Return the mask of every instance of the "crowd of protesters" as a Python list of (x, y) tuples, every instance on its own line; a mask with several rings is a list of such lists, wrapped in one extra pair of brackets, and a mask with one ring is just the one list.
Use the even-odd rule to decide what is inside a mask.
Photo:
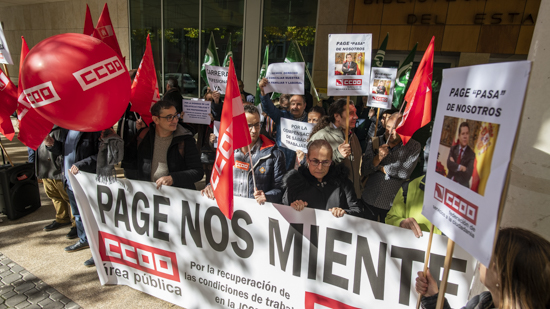
[[(365, 98), (359, 98), (357, 105), (343, 98), (332, 98), (310, 108), (307, 96), (281, 94), (278, 99), (272, 100), (272, 94), (263, 92), (268, 80), (260, 80), (261, 104), (254, 106), (255, 98), (252, 94), (244, 92), (244, 84), (239, 81), (242, 102), (251, 138), (250, 146), (234, 149), (233, 195), (253, 199), (260, 205), (270, 202), (287, 205), (299, 212), (307, 208), (327, 210), (336, 218), (351, 215), (408, 229), (417, 237), (430, 230), (431, 224), (421, 213), (423, 203), (425, 176), (431, 140), (420, 142), (413, 139), (404, 144), (395, 129), (403, 117), (396, 109), (378, 111), (367, 107)], [(209, 183), (216, 153), (216, 140), (213, 123), (220, 120), (224, 99), (220, 93), (206, 89), (202, 97), (211, 103), (211, 125), (188, 124), (183, 122), (182, 95), (176, 79), (170, 78), (167, 83), (165, 95), (151, 107), (152, 123), (145, 123), (138, 114), (127, 110), (119, 122), (116, 134), (113, 129), (97, 132), (80, 132), (54, 127), (34, 155), (38, 175), (42, 178), (46, 193), (56, 208), (56, 219), (43, 230), (50, 231), (66, 226), (72, 226), (66, 238), (79, 240), (65, 249), (68, 253), (90, 248), (68, 176), (80, 170), (99, 174), (97, 179), (114, 176), (114, 162), (120, 162), (126, 178), (154, 182), (157, 188), (171, 186), (195, 190), (195, 184), (205, 178), (206, 186), (200, 191), (203, 196), (214, 199), (214, 193)], [(281, 145), (281, 118), (316, 124), (308, 138), (307, 152), (289, 150)], [(476, 303), (490, 304), (511, 301), (504, 297), (502, 286), (494, 284), (493, 280), (508, 280), (508, 277), (497, 278), (506, 266), (495, 264), (486, 271), (491, 280), (482, 279), (489, 291), (475, 299)], [(437, 295), (437, 285), (429, 273), (425, 276), (418, 276), (416, 288), (418, 293), (424, 295), (423, 308), (432, 308)], [(530, 234), (524, 237), (543, 242), (547, 248), (549, 244)], [(84, 265), (90, 267), (96, 265), (91, 257)], [(520, 233), (529, 233), (514, 230), (508, 238)], [(549, 257), (540, 255), (540, 259), (547, 261)], [(515, 260), (498, 263), (520, 263)], [(504, 240), (500, 236), (497, 249)]]

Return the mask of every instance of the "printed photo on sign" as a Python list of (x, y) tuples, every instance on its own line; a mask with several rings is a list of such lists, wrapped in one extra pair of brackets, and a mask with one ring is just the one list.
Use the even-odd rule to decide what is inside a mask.
[(491, 164), (497, 138), (499, 128), (498, 124), (453, 117), (445, 116), (441, 133), (441, 138), (438, 151), (438, 159), (436, 165), (436, 172), (483, 196), (485, 195), (485, 190), (490, 173)]
[(365, 69), (364, 64), (365, 52), (360, 52), (358, 53), (336, 53), (335, 58), (336, 71), (335, 72), (336, 75), (363, 75)]

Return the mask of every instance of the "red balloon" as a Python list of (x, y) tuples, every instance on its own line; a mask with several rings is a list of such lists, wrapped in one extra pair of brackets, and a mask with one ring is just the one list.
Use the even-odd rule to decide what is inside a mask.
[(44, 40), (34, 47), (28, 54), (23, 64), (22, 71), (22, 83), (25, 95), (35, 110), (45, 118), (64, 128), (88, 132), (106, 129), (114, 125), (123, 114), (129, 102), (131, 82), (128, 72), (122, 59), (116, 54), (114, 50), (100, 40), (87, 35), (72, 33), (67, 33), (54, 36)]

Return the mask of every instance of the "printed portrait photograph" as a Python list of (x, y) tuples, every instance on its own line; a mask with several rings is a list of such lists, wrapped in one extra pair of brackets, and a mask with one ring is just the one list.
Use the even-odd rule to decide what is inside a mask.
[(351, 52), (349, 53), (335, 53), (335, 75), (364, 75), (364, 62), (365, 56), (364, 52), (356, 53), (358, 52)]

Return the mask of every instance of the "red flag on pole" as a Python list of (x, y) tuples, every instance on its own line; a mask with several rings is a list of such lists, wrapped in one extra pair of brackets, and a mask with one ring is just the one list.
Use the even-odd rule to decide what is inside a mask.
[(123, 58), (113, 26), (110, 17), (108, 7), (106, 2), (105, 4), (102, 13), (97, 23), (97, 25), (92, 35), (92, 36), (101, 40), (109, 46), (122, 58)]
[(130, 110), (139, 113), (145, 123), (148, 125), (152, 122), (152, 116), (150, 110), (151, 105), (158, 101), (160, 99), (159, 90), (152, 51), (149, 34), (147, 39), (145, 52), (136, 74), (134, 81), (131, 87), (131, 94), (130, 101), (132, 105)]
[(12, 122), (10, 117), (17, 108), (17, 90), (15, 86), (7, 76), (0, 69), (0, 131), (7, 139), (11, 141), (14, 137), (15, 133)]
[(434, 41), (435, 37), (433, 37), (420, 63), (414, 78), (405, 96), (406, 106), (401, 123), (398, 125), (396, 131), (401, 138), (404, 145), (408, 142), (416, 131), (427, 124), (431, 121), (432, 91), (433, 65), (434, 51)]
[(23, 36), (22, 39), (22, 46), (21, 50), (19, 74), (18, 89), (18, 100), (17, 111), (19, 123), (19, 130), (18, 139), (26, 146), (36, 150), (53, 127), (53, 123), (43, 117), (34, 110), (23, 92), (23, 86), (21, 82), (22, 78), (21, 70), (25, 58), (29, 51), (27, 44)]
[(251, 144), (251, 139), (238, 86), (237, 79), (232, 58), (230, 58), (230, 62), (224, 103), (221, 118), (216, 158), (210, 182), (213, 189), (215, 198), (220, 209), (227, 218), (231, 219), (233, 214), (233, 178), (234, 150)]
[(90, 10), (88, 4), (86, 6), (85, 22), (84, 25), (84, 29), (83, 34), (88, 35), (92, 35), (94, 31), (93, 21), (91, 15)]

